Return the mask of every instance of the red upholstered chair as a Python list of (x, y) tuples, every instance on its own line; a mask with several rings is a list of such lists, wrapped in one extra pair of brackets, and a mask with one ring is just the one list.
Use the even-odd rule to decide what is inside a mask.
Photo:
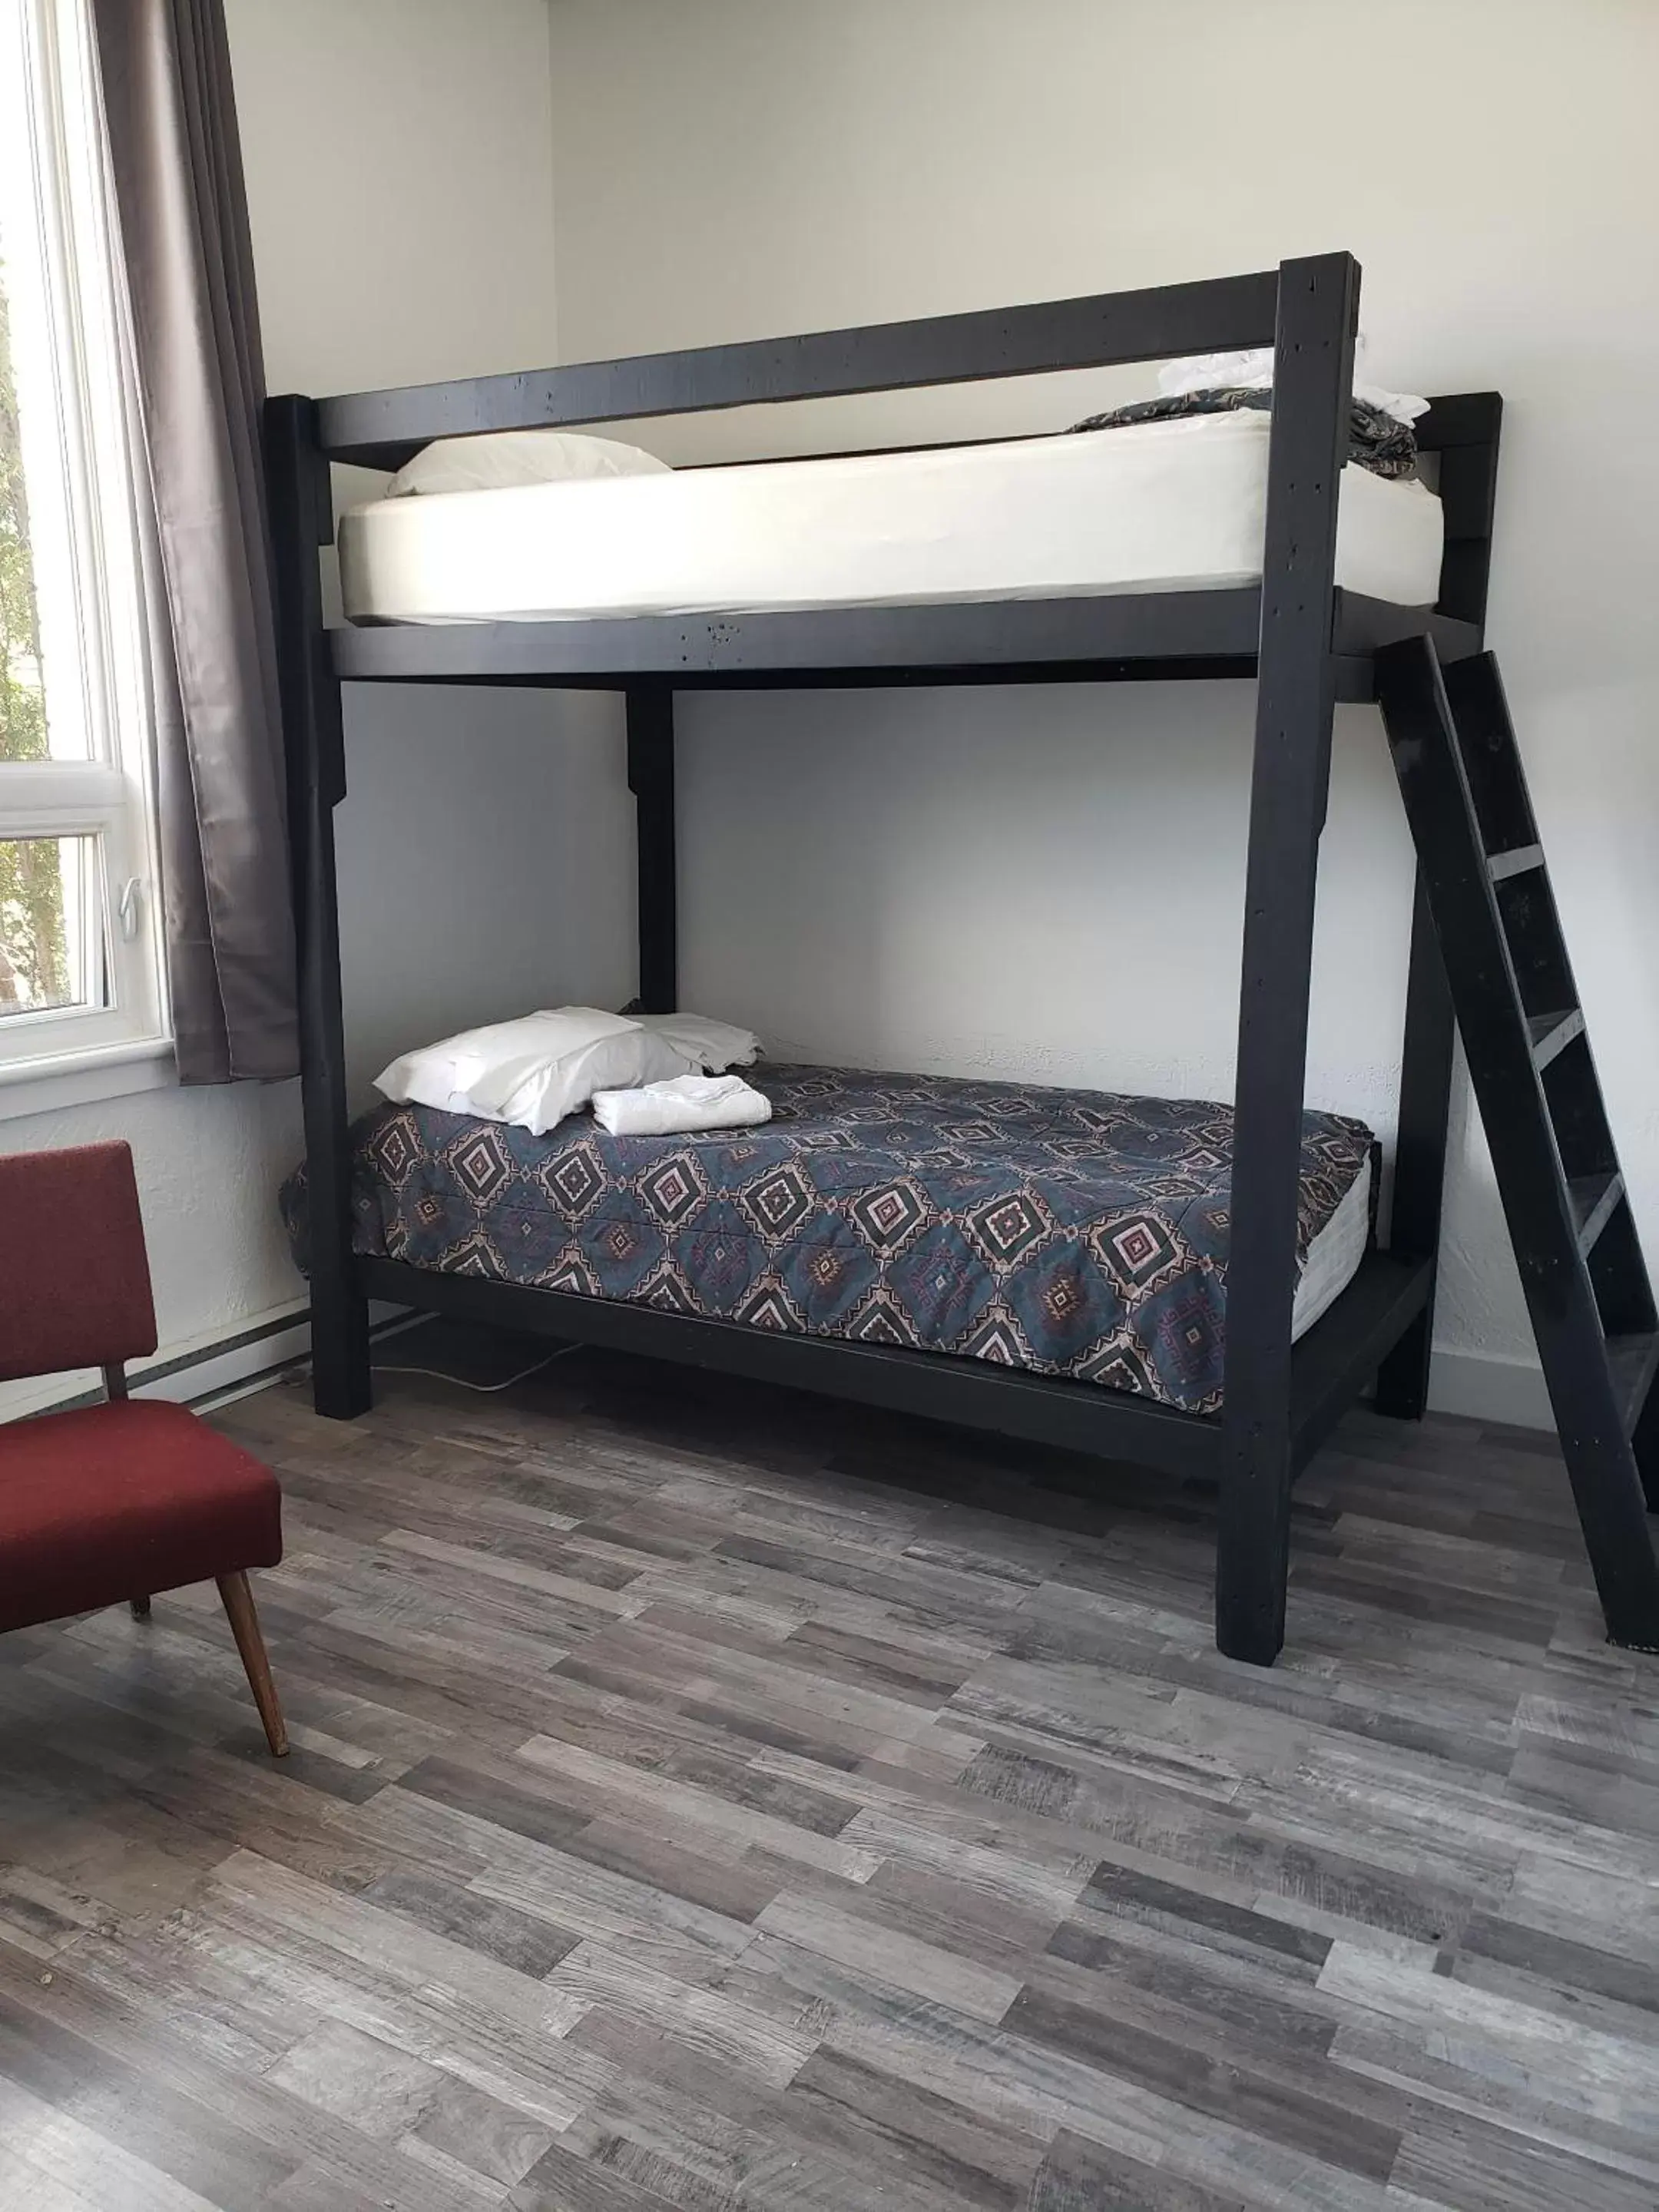
[(129, 1399), (123, 1363), (156, 1349), (156, 1322), (131, 1156), (125, 1143), (0, 1158), (0, 1381), (96, 1365), (103, 1370), (107, 1402), (0, 1425), (0, 1632), (129, 1601), (143, 1620), (153, 1594), (211, 1577), (216, 1582), (273, 1754), (286, 1753), (287, 1737), (246, 1575), (250, 1568), (276, 1565), (282, 1557), (279, 1488), (272, 1473), (177, 1404)]

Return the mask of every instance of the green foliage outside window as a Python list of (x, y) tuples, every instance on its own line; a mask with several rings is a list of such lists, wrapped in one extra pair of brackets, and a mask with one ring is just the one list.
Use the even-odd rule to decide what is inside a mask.
[[(49, 753), (35, 585), (32, 562), (3, 262), (0, 260), (0, 763), (45, 760)], [(0, 1017), (20, 1007), (63, 1004), (68, 995), (64, 893), (58, 845), (52, 838), (0, 841)]]

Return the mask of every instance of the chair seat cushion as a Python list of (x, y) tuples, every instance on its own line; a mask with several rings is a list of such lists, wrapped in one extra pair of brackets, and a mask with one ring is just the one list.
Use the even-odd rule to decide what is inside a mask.
[(184, 1407), (166, 1401), (131, 1400), (49, 1415), (0, 1426), (0, 1630), (20, 1627), (281, 1560), (280, 1491), (272, 1473)]

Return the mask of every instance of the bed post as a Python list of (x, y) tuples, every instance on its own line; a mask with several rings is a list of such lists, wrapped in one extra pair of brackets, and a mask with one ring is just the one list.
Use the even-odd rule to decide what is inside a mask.
[(319, 550), (333, 538), (331, 471), (318, 441), (315, 404), (289, 395), (267, 401), (264, 423), (298, 946), (302, 1099), (307, 1170), (313, 1400), (319, 1413), (345, 1419), (368, 1410), (371, 1401), (367, 1302), (356, 1288), (350, 1224), (350, 1151), (343, 1022), (333, 812), (345, 792), (340, 683), (333, 674), (324, 628)]
[(1241, 988), (1216, 1600), (1218, 1645), (1229, 1656), (1270, 1665), (1283, 1645), (1293, 1455), (1291, 1342), (1301, 1139), (1318, 850), (1327, 807), (1334, 696), (1333, 590), (1340, 475), (1347, 454), (1359, 269), (1348, 254), (1285, 262), (1279, 273)]
[[(1449, 987), (1419, 868), (1413, 910), (1389, 1248), (1405, 1257), (1437, 1261), (1455, 1030)], [(1437, 456), (1445, 539), (1437, 611), (1485, 629), (1503, 404), (1498, 395), (1488, 393), (1436, 399), (1416, 427), (1419, 450)], [(1424, 1311), (1378, 1369), (1375, 1404), (1380, 1413), (1401, 1419), (1420, 1419), (1426, 1408), (1431, 1358), (1435, 1281)]]
[(668, 683), (651, 681), (626, 686), (628, 778), (636, 805), (638, 948), (638, 1002), (642, 1012), (672, 1012), (678, 1009), (676, 805), (673, 692)]
[[(1437, 1262), (1440, 1237), (1455, 1026), (1449, 988), (1419, 869), (1416, 877), (1388, 1249), (1401, 1257)], [(1379, 1367), (1376, 1389), (1376, 1408), (1386, 1415), (1418, 1420), (1427, 1408), (1437, 1267), (1424, 1309)]]

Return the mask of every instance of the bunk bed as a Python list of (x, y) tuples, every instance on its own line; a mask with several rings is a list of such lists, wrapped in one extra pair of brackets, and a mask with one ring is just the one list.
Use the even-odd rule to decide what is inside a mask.
[[(1491, 393), (1437, 398), (1416, 428), (1419, 450), (1434, 457), (1444, 543), (1434, 605), (1407, 605), (1338, 583), (1338, 500), (1347, 451), (1360, 271), (1338, 253), (1211, 282), (420, 387), (267, 403), (266, 436), (300, 930), (315, 1405), (323, 1414), (350, 1419), (370, 1403), (368, 1305), (373, 1298), (800, 1387), (1218, 1483), (1216, 1637), (1224, 1653), (1270, 1664), (1284, 1642), (1291, 1482), (1343, 1410), (1374, 1380), (1378, 1408), (1409, 1419), (1425, 1407), (1454, 1030), (1451, 1000), (1421, 876), (1414, 909), (1391, 1204), (1344, 1291), (1299, 1338), (1292, 1324), (1299, 1255), (1305, 1252), (1304, 1086), (1316, 871), (1335, 702), (1376, 698), (1379, 661), (1403, 641), (1425, 641), (1449, 667), (1481, 650), (1500, 409)], [(345, 790), (341, 686), (362, 682), (601, 688), (622, 693), (638, 835), (639, 1005), (649, 1012), (677, 1007), (674, 693), (682, 689), (1192, 680), (1254, 677), (1257, 696), (1227, 1230), (1224, 1388), (1201, 1411), (1083, 1379), (878, 1341), (776, 1329), (353, 1249), (353, 1172), (339, 976), (333, 813)], [(1274, 351), (1259, 582), (1214, 562), (1176, 588), (1121, 588), (1121, 578), (1066, 575), (1046, 586), (1042, 519), (1030, 526), (1032, 569), (1010, 597), (969, 564), (943, 597), (681, 611), (563, 610), (553, 586), (531, 580), (502, 608), (517, 564), (503, 558), (493, 593), (426, 620), (418, 574), (387, 540), (348, 628), (325, 629), (318, 550), (335, 539), (331, 463), (396, 470), (433, 440), (1149, 362), (1261, 346)]]

